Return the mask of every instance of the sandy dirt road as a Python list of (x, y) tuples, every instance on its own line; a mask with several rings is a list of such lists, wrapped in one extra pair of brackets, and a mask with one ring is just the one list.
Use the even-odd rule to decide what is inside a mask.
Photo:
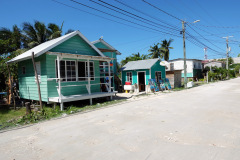
[(76, 160), (240, 160), (240, 78), (227, 81), (210, 84), (178, 92), (142, 97), (126, 103), (93, 111), (87, 113), (75, 115), (56, 120), (49, 121), (28, 127), (11, 131), (0, 133), (0, 160), (46, 160), (50, 159), (55, 160), (61, 159), (67, 160), (71, 159)]

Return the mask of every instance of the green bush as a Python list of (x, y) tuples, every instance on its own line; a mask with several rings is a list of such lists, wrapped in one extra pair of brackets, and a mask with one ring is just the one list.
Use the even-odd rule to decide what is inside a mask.
[(235, 71), (233, 70), (229, 70), (229, 77), (231, 78), (235, 78), (236, 76)]

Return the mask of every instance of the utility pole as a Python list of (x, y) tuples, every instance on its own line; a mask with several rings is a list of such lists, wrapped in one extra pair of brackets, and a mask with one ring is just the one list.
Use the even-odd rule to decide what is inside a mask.
[(184, 88), (188, 87), (187, 86), (187, 72), (186, 67), (187, 69), (186, 62), (186, 53), (185, 38), (185, 21), (182, 21), (182, 27), (183, 41), (183, 45), (184, 59)]
[(229, 37), (234, 37), (232, 36), (226, 36), (228, 37), (224, 37), (222, 38), (226, 38), (226, 62), (227, 76), (227, 80), (229, 76), (228, 71), (229, 67), (228, 69), (228, 64), (229, 50), (228, 41)]
[(205, 46), (204, 50), (205, 56), (204, 54), (204, 59), (207, 60), (208, 59), (207, 56), (207, 48)]
[[(183, 45), (184, 59), (184, 87), (187, 88), (187, 72), (186, 57), (186, 52), (185, 37), (185, 23), (190, 23), (188, 22), (187, 22), (183, 20), (182, 21), (182, 31), (179, 33), (183, 34)], [(197, 20), (191, 23), (196, 23), (200, 21), (201, 20)]]

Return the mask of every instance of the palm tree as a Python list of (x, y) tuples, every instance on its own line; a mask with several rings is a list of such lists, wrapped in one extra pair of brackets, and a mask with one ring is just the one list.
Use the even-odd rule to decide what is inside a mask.
[(160, 51), (161, 52), (163, 56), (165, 61), (168, 61), (169, 59), (169, 53), (170, 55), (169, 51), (170, 53), (169, 49), (173, 49), (173, 47), (170, 47), (171, 42), (173, 42), (173, 39), (170, 39), (168, 42), (166, 39), (162, 41)]
[(17, 25), (14, 25), (12, 29), (13, 30), (11, 30), (7, 28), (1, 28), (0, 31), (0, 55), (2, 54), (6, 54), (14, 51), (21, 48), (22, 44), (21, 42), (22, 38), (21, 29), (18, 28)]
[(28, 22), (24, 22), (23, 25), (23, 31), (25, 36), (25, 40), (28, 45), (29, 48), (32, 48), (38, 45), (47, 41), (61, 36), (63, 23), (62, 22), (62, 26), (60, 27), (57, 25), (53, 23), (49, 23), (47, 28), (46, 25), (44, 23), (37, 21), (36, 20), (32, 26), (32, 24)]
[(60, 37), (62, 33), (62, 29), (64, 21), (61, 26), (60, 28), (58, 25), (57, 25), (53, 23), (49, 23), (48, 26), (48, 31), (47, 29), (48, 37), (49, 40)]
[(158, 57), (162, 58), (163, 57), (160, 51), (160, 48), (158, 47), (159, 43), (155, 44), (157, 45), (154, 44), (153, 48), (151, 45), (150, 48), (148, 51), (150, 52), (149, 55), (151, 58), (160, 58)]

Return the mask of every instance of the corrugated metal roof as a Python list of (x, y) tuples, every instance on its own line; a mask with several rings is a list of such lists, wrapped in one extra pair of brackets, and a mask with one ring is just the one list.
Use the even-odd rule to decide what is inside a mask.
[(157, 58), (155, 59), (149, 59), (145, 60), (131, 61), (129, 62), (123, 66), (123, 71), (130, 70), (146, 69), (149, 69), (158, 61), (160, 60)]
[(78, 35), (84, 40), (98, 53), (103, 57), (105, 57), (90, 41), (78, 31), (74, 31), (74, 32), (68, 34), (52, 40), (48, 41), (37, 46), (27, 51), (12, 59), (7, 62), (8, 63), (18, 62), (23, 60), (30, 59), (32, 55), (32, 52), (34, 52), (34, 56), (37, 57), (45, 53), (51, 49), (55, 47), (65, 41), (76, 35)]

